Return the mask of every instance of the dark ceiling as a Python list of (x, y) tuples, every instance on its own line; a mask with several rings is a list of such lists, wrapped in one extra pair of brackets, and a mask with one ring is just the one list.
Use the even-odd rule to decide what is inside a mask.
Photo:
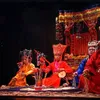
[(5, 1), (10, 2), (100, 2), (99, 0), (0, 0), (0, 1), (5, 2)]
[[(100, 6), (100, 1), (98, 0), (0, 0), (0, 5), (2, 8), (5, 4), (7, 7), (5, 8), (10, 7), (11, 9), (12, 6), (16, 4), (20, 4), (24, 3), (24, 5), (28, 6), (26, 7), (31, 7), (35, 6), (37, 8), (49, 9), (47, 8), (52, 9), (54, 9), (52, 8), (59, 10), (65, 10), (76, 11), (80, 11), (90, 8), (97, 6)], [(11, 8), (10, 6), (11, 4)]]

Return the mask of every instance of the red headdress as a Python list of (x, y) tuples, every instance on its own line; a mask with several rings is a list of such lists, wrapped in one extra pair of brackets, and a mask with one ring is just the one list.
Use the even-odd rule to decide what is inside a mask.
[(64, 52), (67, 46), (68, 45), (64, 45), (59, 43), (60, 44), (53, 45), (53, 54), (56, 55), (54, 54), (58, 54), (62, 55)]

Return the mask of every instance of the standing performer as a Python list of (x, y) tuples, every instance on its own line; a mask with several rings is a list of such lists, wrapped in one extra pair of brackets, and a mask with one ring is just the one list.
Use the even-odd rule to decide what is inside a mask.
[(50, 77), (46, 78), (45, 77), (42, 81), (42, 85), (46, 86), (47, 87), (52, 87), (56, 88), (60, 86), (60, 83), (62, 78), (66, 80), (66, 84), (69, 85), (68, 79), (69, 81), (71, 78), (71, 76), (73, 72), (72, 68), (64, 61), (62, 61), (62, 56), (66, 48), (66, 45), (58, 44), (57, 45), (53, 45), (54, 60), (52, 63), (50, 63), (46, 68), (46, 65), (44, 64), (42, 65), (43, 69), (45, 72), (46, 73), (50, 72), (51, 71), (52, 71), (52, 75)]
[(19, 67), (19, 70), (16, 74), (11, 80), (8, 85), (9, 86), (26, 86), (27, 84), (26, 77), (29, 75), (35, 73), (33, 72), (37, 72), (36, 71), (35, 65), (31, 62), (32, 60), (32, 50), (28, 50), (26, 49), (20, 52), (21, 56), (21, 62), (17, 63)]

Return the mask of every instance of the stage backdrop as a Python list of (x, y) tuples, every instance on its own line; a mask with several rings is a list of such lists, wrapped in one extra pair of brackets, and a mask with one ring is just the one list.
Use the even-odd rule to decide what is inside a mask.
[[(100, 7), (94, 7), (90, 9), (89, 9), (79, 12), (69, 12), (66, 10), (59, 10), (59, 14), (56, 18), (56, 40), (59, 40), (60, 42), (64, 41), (65, 44), (70, 47), (70, 53), (73, 53), (75, 55), (83, 55), (87, 54), (87, 50), (88, 42), (94, 40), (99, 40), (97, 29), (99, 29), (99, 25), (98, 24), (100, 23), (98, 19), (100, 18)], [(84, 27), (88, 28), (86, 29), (88, 30), (84, 31)], [(97, 28), (96, 30), (96, 26), (98, 26)]]

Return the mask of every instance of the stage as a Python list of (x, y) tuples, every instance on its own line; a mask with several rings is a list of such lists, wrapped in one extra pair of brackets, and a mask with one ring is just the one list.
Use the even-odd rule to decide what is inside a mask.
[(81, 92), (83, 91), (73, 87), (68, 87), (52, 88), (43, 88), (42, 90), (40, 89), (34, 89), (34, 87), (33, 86), (23, 87), (18, 88), (20, 87), (12, 87), (14, 88), (10, 87), (5, 87), (4, 85), (1, 89), (0, 87), (0, 100), (2, 99), (11, 100), (28, 100), (32, 99), (33, 100), (48, 100), (46, 99), (51, 100), (63, 100), (61, 99), (66, 100), (70, 100), (77, 99), (75, 100), (83, 99), (81, 100), (88, 99), (86, 100), (91, 99), (100, 99), (100, 94), (87, 93), (83, 92)]

